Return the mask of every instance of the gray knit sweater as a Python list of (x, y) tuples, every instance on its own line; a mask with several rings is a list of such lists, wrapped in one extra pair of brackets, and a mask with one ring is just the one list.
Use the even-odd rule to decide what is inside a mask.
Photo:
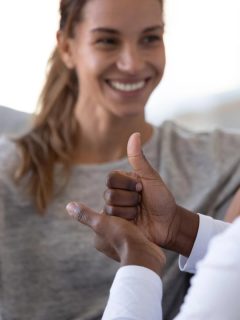
[[(45, 216), (39, 216), (24, 191), (24, 185), (15, 186), (11, 177), (19, 162), (19, 155), (14, 143), (6, 138), (0, 138), (0, 320), (87, 320), (100, 319), (108, 297), (109, 289), (118, 265), (94, 249), (92, 240), (93, 236), (90, 230), (70, 219), (65, 210), (66, 203), (71, 200), (80, 200), (99, 211), (103, 205), (102, 195), (105, 188), (105, 180), (109, 171), (116, 169), (130, 170), (127, 159), (99, 165), (80, 165), (73, 168), (71, 177), (65, 189), (57, 193)], [(232, 196), (240, 183), (240, 135), (221, 131), (200, 134), (192, 133), (177, 126), (170, 122), (166, 122), (159, 128), (155, 128), (154, 135), (144, 147), (146, 156), (161, 175), (174, 194), (178, 203), (192, 210), (208, 214), (221, 219)], [(187, 288), (189, 275), (178, 272), (177, 255), (168, 252), (168, 263), (163, 277), (164, 287), (164, 295), (163, 304), (165, 320), (171, 319), (177, 313)], [(61, 183), (61, 166), (55, 166), (56, 191)]]

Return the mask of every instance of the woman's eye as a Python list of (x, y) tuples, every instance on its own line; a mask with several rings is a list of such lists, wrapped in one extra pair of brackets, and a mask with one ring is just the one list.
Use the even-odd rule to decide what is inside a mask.
[(111, 38), (100, 38), (102, 39), (98, 39), (96, 42), (98, 45), (106, 47), (111, 47), (117, 45), (118, 42), (117, 39)]
[(144, 45), (145, 44), (154, 44), (158, 42), (162, 41), (162, 37), (157, 35), (148, 35), (150, 36), (145, 36), (142, 41)]

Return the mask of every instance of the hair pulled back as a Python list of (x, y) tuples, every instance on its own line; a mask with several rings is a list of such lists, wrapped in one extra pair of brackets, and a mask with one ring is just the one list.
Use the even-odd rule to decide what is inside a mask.
[[(20, 149), (22, 157), (20, 165), (15, 175), (17, 181), (27, 174), (29, 175), (28, 186), (28, 190), (34, 201), (39, 212), (43, 213), (53, 196), (54, 190), (54, 164), (57, 162), (63, 164), (66, 174), (70, 169), (70, 160), (77, 142), (79, 133), (78, 126), (74, 111), (78, 95), (78, 80), (75, 71), (66, 67), (61, 58), (57, 46), (53, 52), (48, 62), (48, 68), (46, 81), (39, 98), (38, 107), (34, 116), (31, 131), (14, 141)], [(67, 37), (72, 37), (74, 32), (75, 25), (81, 20), (81, 16), (84, 5), (89, 0), (61, 0), (60, 5), (60, 20), (59, 29)]]
[[(32, 129), (26, 134), (15, 141), (21, 152), (21, 162), (15, 174), (16, 181), (18, 182), (27, 174), (28, 191), (34, 202), (37, 208), (39, 213), (43, 214), (54, 195), (54, 166), (57, 162), (63, 165), (64, 172), (68, 178), (71, 167), (71, 159), (75, 148), (78, 142), (79, 129), (76, 117), (74, 111), (79, 92), (79, 88), (77, 76), (74, 70), (66, 67), (61, 58), (58, 48), (56, 46), (48, 62), (48, 68), (46, 81), (39, 98), (38, 107), (33, 119)], [(60, 17), (59, 30), (65, 37), (69, 38), (74, 36), (74, 28), (77, 23), (81, 21), (84, 7), (89, 0), (60, 0)], [(159, 0), (162, 7), (163, 7), (163, 1)]]

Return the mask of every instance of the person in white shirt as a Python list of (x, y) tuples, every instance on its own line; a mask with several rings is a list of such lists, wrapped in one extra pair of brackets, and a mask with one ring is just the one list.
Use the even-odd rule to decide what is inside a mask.
[(128, 158), (134, 173), (112, 172), (109, 176), (107, 183), (108, 188), (104, 194), (106, 205), (101, 215), (83, 204), (74, 202), (68, 204), (67, 209), (70, 215), (94, 230), (96, 235), (95, 247), (100, 251), (121, 263), (121, 267), (118, 271), (112, 285), (108, 302), (102, 320), (149, 320), (162, 319), (162, 310), (161, 301), (163, 292), (160, 274), (164, 271), (165, 257), (163, 248), (173, 250), (180, 254), (179, 265), (181, 270), (196, 274), (192, 279), (190, 288), (176, 320), (186, 320), (190, 319), (235, 320), (240, 319), (240, 305), (239, 301), (240, 291), (240, 217), (231, 224), (208, 217), (204, 215), (193, 213), (177, 205), (172, 195), (157, 172), (152, 168), (142, 153), (140, 136), (137, 132), (130, 137), (128, 144)]

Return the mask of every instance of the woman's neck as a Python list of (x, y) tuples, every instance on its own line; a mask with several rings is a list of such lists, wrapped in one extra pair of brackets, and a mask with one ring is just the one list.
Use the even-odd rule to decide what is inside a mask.
[(139, 116), (135, 117), (130, 117), (119, 119), (120, 118), (104, 119), (94, 119), (94, 117), (89, 118), (85, 122), (83, 118), (79, 119), (80, 128), (79, 137), (79, 144), (76, 150), (76, 153), (73, 160), (74, 163), (83, 163), (88, 164), (109, 162), (118, 160), (126, 156), (127, 152), (126, 151), (127, 143), (130, 136), (133, 132), (140, 132), (141, 134), (143, 144), (151, 138), (152, 134), (152, 126), (145, 121), (144, 116)]

